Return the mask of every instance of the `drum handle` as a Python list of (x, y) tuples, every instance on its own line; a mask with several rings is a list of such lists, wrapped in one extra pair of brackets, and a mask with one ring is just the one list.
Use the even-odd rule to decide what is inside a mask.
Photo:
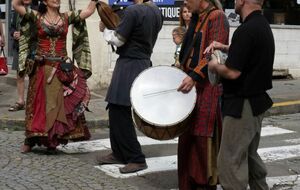
[(178, 88), (173, 88), (175, 89), (171, 89), (159, 91), (145, 94), (142, 95), (145, 97), (155, 96), (168, 93), (175, 91), (177, 91)]

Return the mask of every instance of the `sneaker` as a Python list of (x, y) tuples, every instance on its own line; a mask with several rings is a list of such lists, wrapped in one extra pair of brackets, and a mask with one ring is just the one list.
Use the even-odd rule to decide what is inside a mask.
[(97, 157), (96, 160), (97, 164), (101, 165), (108, 164), (124, 164), (116, 158), (114, 156), (112, 152), (111, 154), (105, 155), (107, 156)]
[(143, 170), (148, 168), (147, 164), (145, 163), (129, 163), (123, 167), (119, 169), (120, 173), (124, 174), (128, 173), (132, 173)]

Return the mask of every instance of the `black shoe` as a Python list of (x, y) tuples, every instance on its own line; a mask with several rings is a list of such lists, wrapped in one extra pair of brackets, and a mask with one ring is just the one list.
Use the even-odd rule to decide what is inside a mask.
[(123, 167), (119, 169), (120, 173), (124, 174), (128, 173), (132, 173), (143, 170), (148, 168), (147, 164), (145, 163), (129, 163)]
[(109, 154), (105, 156), (101, 157), (97, 157), (96, 160), (97, 164), (101, 165), (108, 164), (124, 164), (116, 158), (114, 156), (112, 152), (111, 154)]
[(44, 153), (47, 155), (57, 155), (58, 153), (57, 149), (55, 148), (47, 148), (46, 152)]

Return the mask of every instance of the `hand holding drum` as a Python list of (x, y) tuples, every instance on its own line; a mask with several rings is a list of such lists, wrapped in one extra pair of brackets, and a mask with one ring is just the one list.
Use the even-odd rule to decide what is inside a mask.
[[(219, 64), (225, 64), (225, 62), (228, 56), (226, 52), (228, 52), (229, 46), (216, 41), (213, 41), (205, 50), (203, 53), (204, 54), (210, 54), (209, 62), (215, 62)], [(212, 85), (216, 85), (220, 83), (220, 76), (216, 73), (210, 69), (210, 66), (208, 66), (208, 76), (209, 80)]]
[[(211, 60), (209, 61), (215, 61), (219, 64), (225, 64), (225, 62), (228, 56), (227, 54), (219, 50), (214, 50), (212, 54), (211, 55)], [(208, 78), (210, 82), (212, 85), (216, 85), (220, 83), (220, 78), (219, 74), (218, 74), (214, 72), (209, 69), (208, 70)]]

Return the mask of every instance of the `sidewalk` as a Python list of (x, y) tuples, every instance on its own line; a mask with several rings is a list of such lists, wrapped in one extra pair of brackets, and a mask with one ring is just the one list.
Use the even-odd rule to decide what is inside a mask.
[[(298, 79), (293, 79), (273, 80), (273, 88), (268, 92), (273, 100), (274, 104), (272, 108), (267, 112), (267, 115), (278, 115), (296, 113), (300, 112), (300, 78)], [(15, 74), (13, 73), (5, 77), (1, 76), (0, 79), (0, 129), (10, 128), (8, 130), (23, 130), (23, 126), (25, 114), (24, 110), (15, 112), (9, 112), (8, 110), (9, 106), (15, 103), (17, 95), (16, 89), (16, 85)], [(86, 112), (85, 116), (86, 116), (88, 126), (92, 128), (102, 128), (108, 126), (108, 116), (107, 112), (105, 108), (107, 104), (104, 100), (106, 92), (106, 90), (95, 89), (91, 91), (91, 98), (89, 106), (90, 112)]]

